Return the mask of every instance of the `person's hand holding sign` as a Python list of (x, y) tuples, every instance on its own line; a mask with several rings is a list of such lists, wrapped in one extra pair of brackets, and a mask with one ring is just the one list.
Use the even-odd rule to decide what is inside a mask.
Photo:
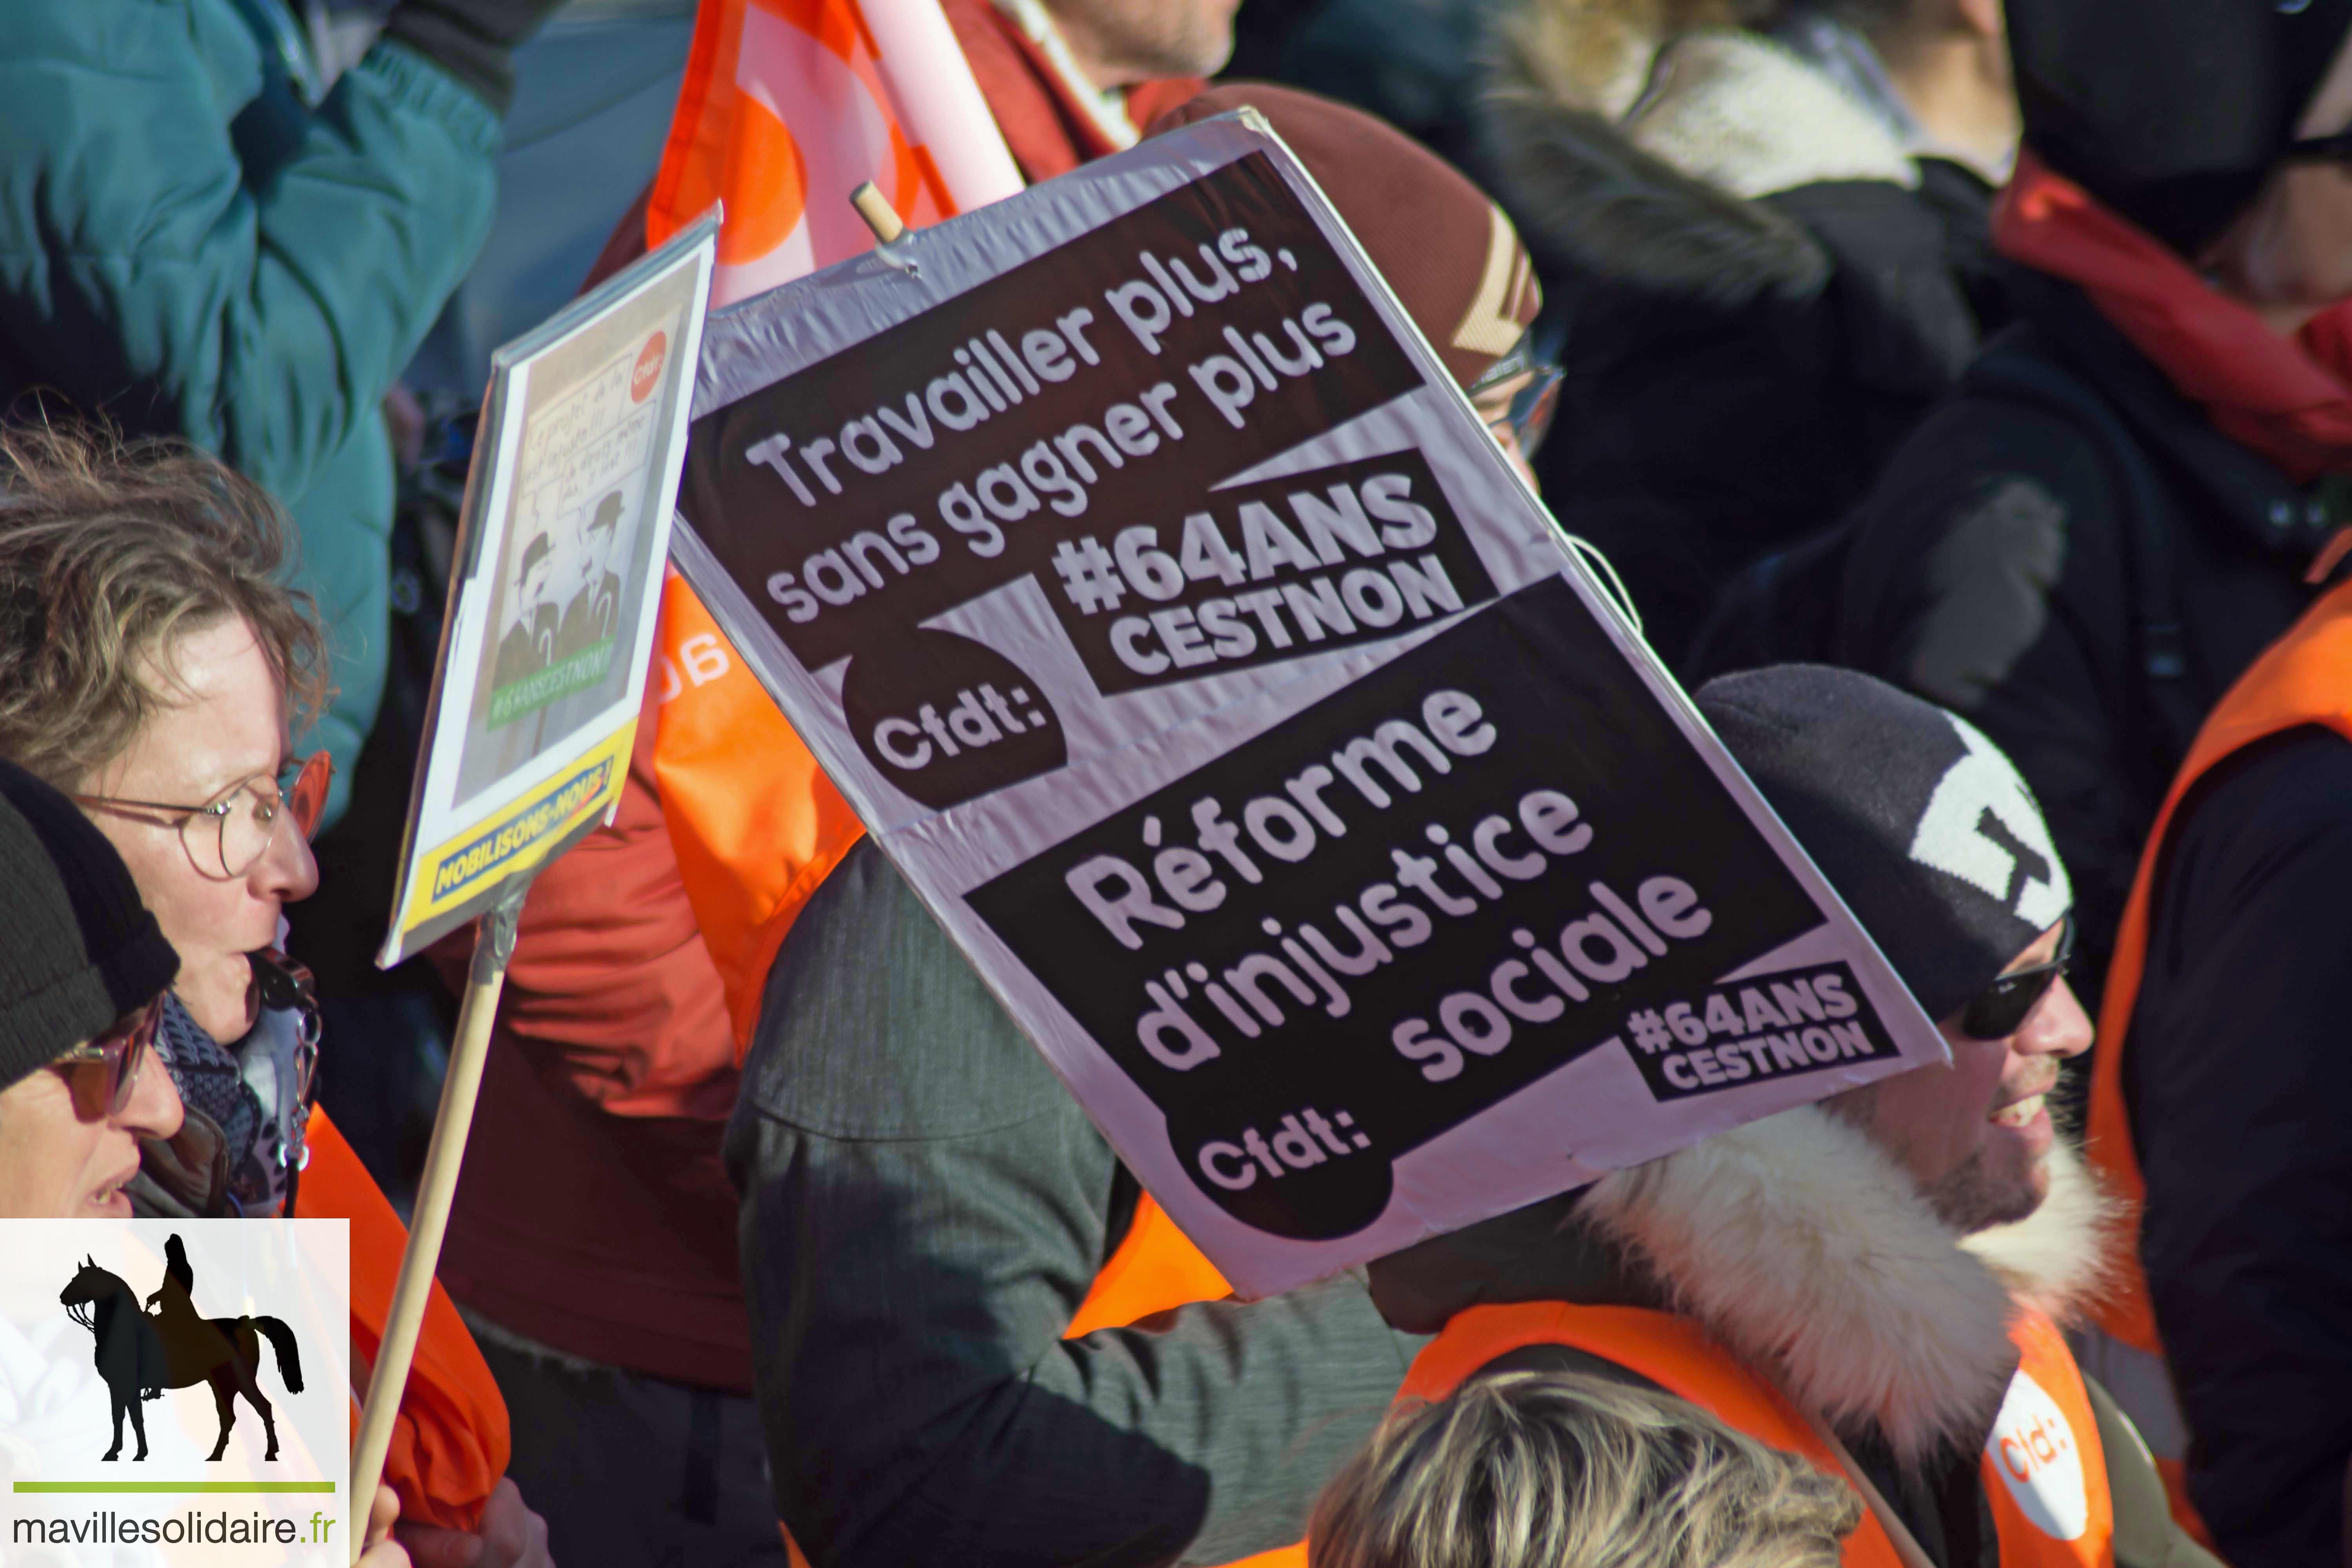
[[(472, 1533), (418, 1523), (399, 1526), (396, 1538), (406, 1550), (405, 1561), (419, 1568), (552, 1568), (546, 1521), (527, 1505), (513, 1480), (502, 1477), (484, 1506), (479, 1531)], [(375, 1568), (370, 1559), (362, 1558), (363, 1568)]]
[(365, 1528), (363, 1551), (356, 1560), (355, 1568), (411, 1568), (412, 1559), (400, 1543), (393, 1539), (393, 1531), (399, 1510), (397, 1498), (389, 1487), (378, 1486)]

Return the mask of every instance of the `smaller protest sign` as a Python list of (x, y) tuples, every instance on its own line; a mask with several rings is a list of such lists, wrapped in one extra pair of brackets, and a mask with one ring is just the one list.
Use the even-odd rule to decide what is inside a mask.
[(746, 302), (715, 321), (704, 359), (674, 551), (683, 573), (892, 860), (1155, 1198), (1244, 1296), (1265, 1295), (1376, 1258), (1770, 1112), (1946, 1057), (1940, 1037), (1811, 864), (1582, 567), (1313, 181), (1264, 122), (1246, 113), (1203, 121)]
[(379, 961), (386, 967), (488, 909), (508, 879), (534, 871), (607, 814), (618, 797), (642, 699), (715, 253), (715, 219), (698, 224), (532, 332), (497, 352), (460, 524), (451, 602), (415, 786), (391, 927)]
[(462, 1159), (521, 903), (536, 871), (583, 837), (617, 804), (641, 707), (690, 410), (690, 367), (697, 364), (717, 252), (717, 210), (541, 326), (496, 353), (461, 519), (425, 749), (418, 761), (390, 930), (378, 962), (386, 967), (476, 916), (483, 916), (398, 1275), (352, 1449), (352, 1497), (372, 1497), (388, 1454)]

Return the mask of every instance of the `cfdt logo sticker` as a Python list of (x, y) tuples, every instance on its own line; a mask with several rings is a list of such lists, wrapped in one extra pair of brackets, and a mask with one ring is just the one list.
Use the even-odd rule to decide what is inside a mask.
[(2056, 1540), (2080, 1539), (2088, 1526), (2089, 1502), (2080, 1449), (2059, 1405), (2021, 1369), (2014, 1375), (1987, 1444), (1987, 1454), (2027, 1520)]
[(350, 1561), (349, 1439), (352, 1398), (349, 1348), (349, 1227), (346, 1220), (0, 1220), (0, 1562), (71, 1564), (345, 1564)]
[(667, 348), (666, 333), (656, 330), (642, 347), (633, 366), (630, 386), (630, 396), (633, 403), (643, 403), (658, 384), (667, 356)]

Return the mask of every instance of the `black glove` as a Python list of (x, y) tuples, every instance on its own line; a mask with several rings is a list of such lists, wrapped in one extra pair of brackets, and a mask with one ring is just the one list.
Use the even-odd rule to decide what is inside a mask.
[(502, 118), (509, 106), (513, 90), (510, 52), (534, 34), (565, 0), (401, 0), (386, 19), (382, 34), (426, 56), (478, 95)]

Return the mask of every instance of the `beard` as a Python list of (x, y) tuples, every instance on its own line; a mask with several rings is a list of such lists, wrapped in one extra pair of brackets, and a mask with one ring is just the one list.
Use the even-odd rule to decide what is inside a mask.
[(1879, 1085), (1875, 1084), (1823, 1100), (1822, 1108), (1865, 1133), (1887, 1156), (1911, 1174), (1916, 1190), (1937, 1217), (1963, 1237), (2021, 1220), (2035, 1213), (2048, 1194), (2049, 1181), (2047, 1157), (2035, 1157), (2021, 1167), (2006, 1159), (2001, 1150), (1980, 1147), (1933, 1181), (1918, 1178), (1906, 1141), (1893, 1134), (1876, 1115)]
[(2038, 1209), (2048, 1193), (2047, 1158), (2036, 1158), (2021, 1171), (1995, 1169), (1996, 1163), (1986, 1151), (1980, 1149), (1934, 1183), (1922, 1184), (1921, 1194), (1937, 1216), (1963, 1236), (2024, 1220)]

